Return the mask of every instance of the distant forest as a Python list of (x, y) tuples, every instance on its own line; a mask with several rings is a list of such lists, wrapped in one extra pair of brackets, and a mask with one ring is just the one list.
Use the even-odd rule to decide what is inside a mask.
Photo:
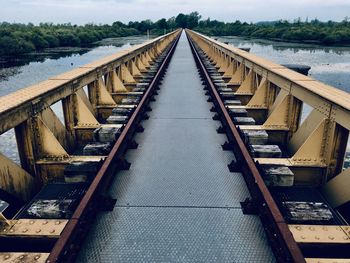
[(302, 21), (298, 19), (292, 22), (284, 20), (271, 22), (249, 23), (237, 21), (227, 23), (209, 19), (202, 19), (198, 12), (193, 12), (189, 14), (180, 14), (175, 17), (167, 19), (163, 18), (155, 22), (150, 20), (146, 20), (139, 22), (130, 22), (127, 24), (118, 21), (110, 25), (105, 25), (87, 24), (83, 26), (79, 25), (73, 25), (69, 23), (64, 24), (40, 23), (39, 25), (29, 24), (10, 23), (4, 22), (0, 23), (0, 56), (21, 54), (41, 50), (46, 48), (65, 47), (75, 47), (88, 46), (96, 42), (105, 38), (109, 38), (144, 34), (148, 31), (154, 35), (159, 35), (170, 31), (180, 27), (193, 29), (208, 35), (223, 36), (238, 36), (276, 40), (298, 42), (316, 43), (324, 45), (350, 45), (350, 23), (346, 17), (342, 22), (322, 22), (316, 19), (309, 21)]

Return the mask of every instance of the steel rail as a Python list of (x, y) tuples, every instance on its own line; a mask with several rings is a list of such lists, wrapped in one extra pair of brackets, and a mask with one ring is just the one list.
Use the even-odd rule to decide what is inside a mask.
[(212, 96), (214, 105), (220, 116), (222, 122), (226, 129), (226, 133), (230, 142), (233, 143), (233, 151), (242, 171), (247, 185), (253, 200), (258, 206), (259, 214), (274, 252), (279, 262), (306, 262), (299, 247), (295, 241), (281, 213), (263, 180), (257, 167), (241, 137), (239, 132), (233, 122), (210, 77), (196, 49), (193, 41), (190, 35), (186, 32), (191, 48), (193, 54), (197, 64), (202, 74)]
[(161, 78), (173, 54), (181, 33), (181, 30), (177, 36), (152, 81), (119, 137), (113, 147), (110, 153), (105, 160), (101, 168), (81, 200), (72, 217), (67, 224), (59, 238), (51, 251), (47, 261), (48, 263), (57, 262), (72, 262), (76, 257), (80, 247), (79, 245), (87, 231), (86, 230), (88, 226), (91, 222), (99, 206), (103, 206), (103, 202), (108, 202), (108, 199), (103, 198), (104, 194), (107, 189), (112, 178), (116, 171), (120, 169), (122, 157), (127, 149), (130, 142), (139, 125), (147, 106), (150, 101), (155, 89)]

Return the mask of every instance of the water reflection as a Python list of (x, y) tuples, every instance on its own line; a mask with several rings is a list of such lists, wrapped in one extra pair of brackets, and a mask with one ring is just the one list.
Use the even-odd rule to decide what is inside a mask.
[(296, 53), (302, 50), (312, 53), (317, 51), (321, 51), (327, 53), (333, 53), (338, 55), (342, 55), (344, 51), (345, 52), (349, 52), (349, 47), (341, 47), (325, 46), (313, 44), (308, 44), (288, 42), (276, 41), (267, 40), (259, 39), (251, 39), (239, 37), (231, 36), (225, 36), (221, 37), (213, 37), (222, 42), (227, 42), (236, 46), (241, 47), (245, 46), (249, 47), (256, 46), (272, 47), (273, 50), (279, 51), (283, 51), (287, 50), (292, 51)]
[(346, 91), (350, 93), (350, 47), (327, 47), (318, 45), (280, 42), (267, 40), (247, 39), (229, 36), (231, 37), (217, 37), (219, 41), (226, 42), (234, 46), (250, 48), (252, 53), (280, 64), (305, 64), (311, 66), (311, 69), (309, 73), (311, 77)]
[(35, 53), (16, 58), (0, 58), (1, 63), (0, 64), (0, 96), (2, 96), (24, 87), (37, 83), (55, 75), (68, 71), (101, 58), (112, 54), (124, 49), (128, 48), (132, 45), (142, 43), (147, 40), (147, 36), (134, 36), (132, 37), (111, 38), (97, 43), (95, 46), (87, 48), (67, 48), (49, 49), (44, 52)]
[[(97, 43), (96, 46), (83, 49), (63, 49), (45, 50), (45, 52), (35, 53), (19, 58), (14, 58), (10, 59), (0, 58), (0, 96), (8, 94), (22, 88), (42, 81), (50, 77), (67, 71), (130, 47), (132, 45), (141, 43), (147, 40), (147, 36), (136, 36), (129, 37), (106, 39)], [(219, 41), (226, 42), (238, 47), (246, 47), (251, 48), (251, 52), (257, 55), (276, 62), (280, 64), (305, 64), (311, 66), (310, 75), (316, 79), (349, 92), (350, 90), (350, 47), (328, 47), (306, 44), (289, 43), (264, 40), (245, 39), (237, 37), (218, 37)], [(18, 162), (18, 158), (14, 133), (11, 130), (8, 134), (0, 135), (0, 151)], [(55, 108), (55, 111), (60, 112), (61, 109)]]
[[(0, 58), (0, 96), (6, 95), (17, 90), (37, 83), (55, 75), (68, 71), (80, 66), (117, 52), (121, 50), (126, 49), (133, 45), (142, 43), (148, 39), (144, 36), (136, 36), (132, 37), (112, 38), (96, 43), (95, 46), (87, 48), (68, 48), (48, 49), (43, 52), (32, 53), (24, 56), (7, 58)], [(14, 130), (13, 129), (1, 135), (0, 136), (0, 152), (2, 153), (17, 163), (19, 163), (19, 159)], [(61, 105), (52, 105), (53, 109), (60, 119), (63, 117)]]

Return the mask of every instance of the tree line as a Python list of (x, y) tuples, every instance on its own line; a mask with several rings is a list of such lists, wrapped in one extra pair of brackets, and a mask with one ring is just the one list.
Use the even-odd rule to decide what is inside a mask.
[(0, 23), (0, 55), (13, 55), (26, 53), (41, 50), (46, 48), (65, 47), (73, 47), (88, 46), (95, 42), (107, 38), (144, 34), (147, 32), (158, 35), (180, 27), (193, 29), (208, 35), (225, 36), (239, 36), (277, 40), (303, 42), (312, 42), (327, 45), (350, 45), (350, 23), (347, 18), (340, 22), (322, 22), (316, 19), (310, 21), (302, 21), (298, 19), (292, 22), (284, 20), (272, 22), (249, 23), (237, 21), (233, 22), (223, 22), (216, 20), (206, 19), (202, 19), (198, 12), (193, 12), (189, 14), (179, 14), (175, 17), (167, 19), (163, 18), (155, 22), (149, 20), (139, 21), (132, 21), (127, 24), (118, 21), (110, 25), (106, 24), (102, 25), (90, 24), (82, 25), (43, 23), (38, 25), (28, 24), (10, 23), (4, 22)]
[(309, 21), (302, 21), (298, 19), (295, 21), (291, 22), (284, 20), (271, 22), (249, 23), (237, 21), (230, 23), (226, 23), (215, 20), (206, 19), (208, 20), (199, 21), (197, 30), (205, 34), (220, 36), (239, 36), (275, 40), (291, 42), (297, 42), (314, 43), (324, 45), (350, 45), (350, 23), (346, 18), (341, 22), (327, 21), (329, 22), (322, 22), (316, 19)]

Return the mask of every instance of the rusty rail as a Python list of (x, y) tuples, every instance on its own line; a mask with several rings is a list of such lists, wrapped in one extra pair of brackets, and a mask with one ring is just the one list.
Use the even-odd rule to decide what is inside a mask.
[(174, 51), (180, 35), (179, 34), (172, 45), (154, 78), (131, 117), (107, 158), (84, 196), (78, 206), (51, 252), (48, 259), (48, 262), (64, 262), (71, 261), (75, 256), (78, 248), (71, 248), (75, 241), (81, 240), (82, 228), (86, 227), (87, 220), (91, 220), (94, 211), (96, 211), (97, 202), (101, 200), (97, 197), (107, 189), (113, 175), (118, 169), (118, 163), (127, 148), (131, 138), (136, 131), (141, 120), (146, 107), (149, 102), (156, 87), (160, 80), (162, 75), (168, 64)]
[(259, 213), (277, 258), (281, 262), (306, 262), (284, 219), (264, 182), (256, 165), (249, 153), (236, 127), (232, 121), (204, 65), (199, 56), (192, 40), (188, 34), (187, 34), (194, 57), (198, 66), (201, 71), (205, 81), (214, 100), (213, 102), (221, 116), (221, 120), (226, 128), (226, 133), (229, 139), (234, 145), (233, 150), (238, 162), (240, 163), (243, 174), (254, 202), (258, 205)]
[[(149, 64), (175, 37), (179, 30), (175, 31), (117, 53), (64, 73), (29, 87), (17, 91), (0, 98), (0, 134), (12, 129), (16, 136), (20, 165), (15, 163), (0, 152), (0, 174), (3, 179), (0, 183), (1, 189), (24, 201), (29, 201), (42, 185), (62, 176), (65, 165), (74, 161), (97, 161), (103, 157), (75, 155), (76, 150), (92, 140), (93, 130), (102, 126), (105, 119), (110, 115), (112, 110), (120, 101), (126, 92), (131, 90), (146, 71)], [(63, 122), (51, 107), (55, 103), (61, 104), (63, 111)]]

